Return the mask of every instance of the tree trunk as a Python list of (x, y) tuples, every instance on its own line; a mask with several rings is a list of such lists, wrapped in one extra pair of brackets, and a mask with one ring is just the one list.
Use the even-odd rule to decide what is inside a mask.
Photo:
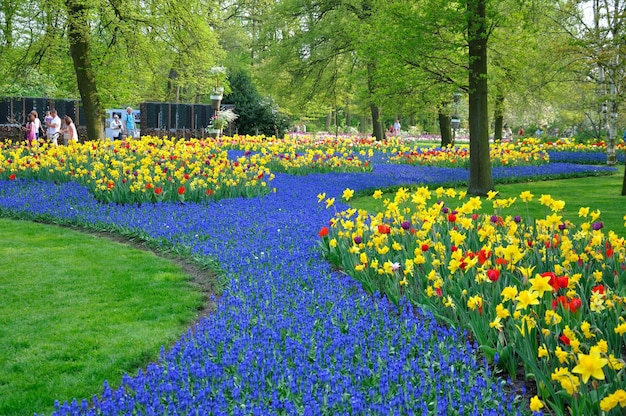
[(325, 130), (326, 132), (330, 132), (331, 121), (332, 117), (332, 111), (327, 114), (325, 122)]
[(494, 119), (494, 141), (502, 141), (503, 124), (504, 108), (504, 95), (499, 92), (498, 93), (495, 100)]
[(373, 123), (373, 136), (378, 140), (384, 140), (384, 131), (380, 117), (381, 112), (379, 107), (374, 104), (375, 103), (370, 103), (370, 106)]
[(449, 115), (443, 113), (443, 107), (438, 107), (438, 115), (439, 123), (441, 138), (441, 146), (442, 148), (453, 145), (452, 141), (451, 126), (451, 120)]
[(467, 4), (468, 18), (469, 60), (469, 122), (470, 144), (470, 165), (468, 194), (473, 195), (486, 195), (489, 190), (494, 190), (489, 148), (488, 92), (487, 83), (487, 55), (488, 29), (486, 19), (486, 0), (468, 0)]
[(378, 140), (383, 140), (385, 137), (384, 133), (384, 129), (382, 125), (382, 121), (380, 120), (381, 110), (379, 106), (375, 104), (373, 100), (374, 94), (376, 90), (376, 86), (373, 79), (376, 68), (376, 61), (369, 63), (367, 67), (368, 71), (367, 79), (368, 93), (370, 100), (370, 107), (372, 118), (373, 132), (373, 136)]
[[(86, 121), (87, 135), (87, 140), (97, 140), (104, 137), (104, 112), (99, 99), (95, 76), (91, 63), (89, 52), (89, 11), (86, 6), (87, 3), (79, 0), (66, 0), (65, 4), (68, 12), (68, 37), (70, 49), (70, 54), (72, 58)], [(74, 121), (78, 124), (78, 120)]]

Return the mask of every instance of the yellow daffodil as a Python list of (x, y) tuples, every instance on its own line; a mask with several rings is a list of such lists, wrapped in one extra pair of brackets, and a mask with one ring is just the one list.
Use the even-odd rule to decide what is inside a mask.
[(538, 397), (536, 394), (535, 396), (530, 399), (530, 402), (529, 407), (532, 412), (539, 412), (544, 406), (542, 402)]
[(513, 300), (517, 297), (518, 293), (517, 287), (513, 286), (508, 286), (502, 290), (501, 295), (503, 297), (503, 301)]
[(590, 208), (588, 207), (580, 207), (578, 211), (578, 216), (583, 218), (587, 217), (590, 211)]
[(538, 293), (540, 297), (546, 292), (552, 292), (553, 288), (549, 283), (550, 279), (550, 276), (543, 276), (536, 274), (535, 278), (528, 280), (532, 284), (531, 289)]
[(585, 384), (591, 376), (598, 380), (605, 380), (605, 375), (602, 368), (607, 365), (608, 361), (607, 359), (601, 357), (599, 351), (590, 351), (590, 354), (578, 354), (577, 357), (578, 365), (572, 369), (573, 373), (581, 374), (582, 380)]
[(490, 190), (487, 193), (487, 200), (492, 200), (496, 197), (499, 192), (498, 191)]
[(526, 309), (528, 306), (537, 305), (539, 304), (539, 293), (535, 291), (531, 290), (525, 290), (520, 292), (516, 298), (517, 301), (516, 310), (522, 309)]
[(520, 198), (521, 198), (523, 202), (529, 202), (533, 199), (534, 195), (529, 191), (524, 191), (520, 194)]

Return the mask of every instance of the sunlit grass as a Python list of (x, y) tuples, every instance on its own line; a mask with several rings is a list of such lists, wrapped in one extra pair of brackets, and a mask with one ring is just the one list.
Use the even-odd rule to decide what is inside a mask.
[(35, 412), (52, 412), (55, 398), (62, 401), (92, 396), (101, 392), (104, 380), (118, 386), (124, 373), (134, 374), (139, 367), (158, 357), (161, 346), (174, 342), (194, 319), (203, 303), (202, 294), (192, 286), (189, 276), (175, 263), (123, 244), (68, 229), (22, 221), (0, 219), (0, 284), (2, 299), (0, 306), (0, 415), (31, 415)]

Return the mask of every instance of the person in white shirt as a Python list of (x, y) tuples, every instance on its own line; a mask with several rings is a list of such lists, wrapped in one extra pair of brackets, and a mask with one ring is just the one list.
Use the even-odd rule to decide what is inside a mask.
[(73, 142), (78, 144), (78, 135), (77, 130), (70, 116), (64, 116), (64, 120), (66, 127), (60, 131), (60, 132), (65, 134), (64, 139), (64, 144), (67, 145)]
[(123, 138), (122, 135), (123, 128), (122, 123), (119, 118), (118, 114), (114, 114), (112, 120), (110, 124), (110, 127), (113, 132), (112, 135), (113, 140), (117, 140)]
[(58, 134), (61, 128), (61, 119), (59, 118), (56, 110), (52, 109), (50, 112), (50, 116), (52, 117), (51, 121), (45, 123), (48, 131), (48, 136), (55, 146), (59, 145), (58, 144)]

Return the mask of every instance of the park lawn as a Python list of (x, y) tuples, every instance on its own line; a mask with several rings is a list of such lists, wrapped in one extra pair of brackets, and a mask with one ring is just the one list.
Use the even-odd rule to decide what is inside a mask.
[[(565, 208), (559, 215), (577, 225), (585, 221), (577, 215), (580, 207), (589, 207), (591, 211), (599, 210), (601, 214), (599, 221), (603, 222), (606, 229), (612, 230), (621, 236), (626, 235), (624, 215), (626, 215), (626, 196), (622, 196), (621, 192), (625, 167), (621, 165), (617, 174), (606, 176), (600, 176), (507, 184), (496, 184), (495, 188), (498, 193), (496, 197), (504, 199), (517, 197), (517, 201), (510, 207), (496, 212), (502, 216), (520, 216), (533, 219), (542, 218), (551, 213), (548, 208), (538, 203), (541, 195), (549, 195), (554, 199), (566, 201)], [(356, 208), (376, 212), (384, 211), (383, 200), (392, 198), (395, 192), (385, 193), (381, 199), (376, 200), (369, 196), (358, 197), (349, 201), (350, 205)], [(483, 196), (481, 213), (494, 214), (493, 204)], [(529, 191), (535, 196), (528, 206), (519, 197), (523, 191)], [(463, 204), (445, 197), (441, 199), (452, 209)], [(464, 191), (467, 187), (458, 187), (457, 191)], [(437, 188), (430, 186), (431, 190)]]
[(51, 413), (55, 400), (63, 401), (100, 394), (105, 379), (113, 386), (119, 385), (124, 373), (135, 374), (138, 368), (158, 358), (161, 346), (174, 343), (197, 317), (199, 309), (204, 305), (204, 298), (180, 265), (151, 253), (106, 239), (65, 228), (22, 221), (0, 219), (0, 335), (0, 415), (31, 415), (35, 412)]

